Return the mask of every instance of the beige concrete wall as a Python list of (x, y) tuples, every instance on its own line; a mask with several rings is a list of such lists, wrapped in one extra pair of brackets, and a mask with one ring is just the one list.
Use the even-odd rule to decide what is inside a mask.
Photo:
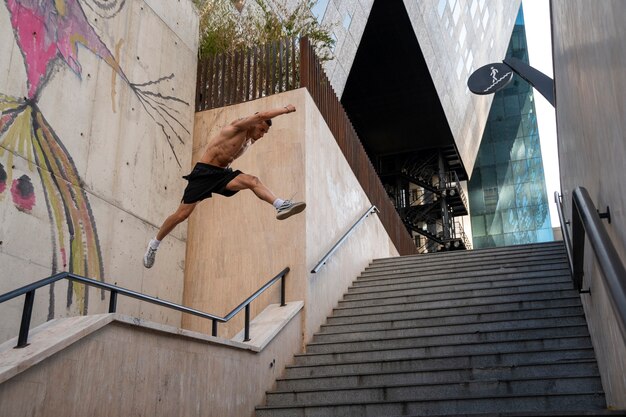
[[(146, 244), (168, 213), (177, 206), (185, 183), (179, 177), (189, 171), (195, 85), (197, 14), (190, 0), (171, 2), (109, 1), (105, 10), (94, 1), (62, 2), (0, 2), (0, 15), (0, 135), (0, 294), (60, 271), (70, 271), (178, 302), (182, 301), (185, 227), (179, 228), (164, 244), (156, 267), (146, 272), (141, 263)], [(87, 291), (78, 285), (68, 290), (67, 282), (38, 291), (33, 319), (33, 326), (52, 317), (104, 311), (108, 302), (98, 290)], [(119, 299), (119, 311), (168, 324), (179, 324), (181, 315), (126, 299)], [(16, 336), (23, 298), (1, 306), (0, 341)], [(18, 9), (23, 3), (32, 8), (30, 14)], [(32, 44), (41, 38), (46, 42), (35, 49)], [(158, 10), (150, 6), (158, 2)]]
[(301, 337), (300, 321), (296, 316), (261, 353), (219, 343), (209, 336), (188, 333), (181, 335), (178, 330), (150, 324), (133, 325), (131, 320), (122, 321), (118, 319), (82, 338), (70, 346), (0, 385), (0, 416), (65, 417), (189, 416), (208, 417), (253, 417), (254, 407), (263, 403), (265, 391), (270, 389), (286, 365), (291, 361), (293, 352), (286, 347), (297, 346)]
[[(376, 216), (368, 219), (319, 274), (310, 274), (310, 270), (371, 204), (365, 196), (313, 101), (304, 88), (247, 103), (198, 113), (194, 135), (194, 160), (200, 157), (209, 138), (228, 122), (261, 110), (293, 103), (298, 111), (274, 119), (271, 131), (233, 164), (233, 168), (257, 176), (280, 197), (307, 201), (307, 209), (301, 214), (284, 221), (276, 221), (273, 207), (256, 198), (252, 192), (244, 191), (230, 198), (217, 196), (198, 205), (189, 222), (184, 301), (186, 305), (221, 315), (225, 314), (244, 300), (241, 294), (251, 294), (270, 278), (287, 266), (292, 269), (287, 278), (287, 301), (304, 300), (305, 341), (322, 323), (347, 286), (373, 258), (398, 255)], [(253, 317), (269, 303), (277, 301), (279, 296), (277, 288), (251, 306)], [(184, 316), (183, 327), (197, 331), (210, 332), (210, 323)], [(242, 318), (238, 317), (233, 323), (220, 328), (219, 335), (229, 337), (241, 328)]]
[[(552, 0), (554, 71), (556, 90), (558, 142), (562, 192), (566, 218), (571, 220), (571, 199), (573, 189), (578, 186), (586, 187), (595, 205), (602, 211), (609, 205), (611, 212), (611, 223), (603, 222), (623, 262), (626, 257), (626, 183), (622, 177), (626, 158), (626, 142), (623, 135), (626, 130), (626, 107), (624, 103), (626, 88), (624, 73), (626, 66), (626, 29), (623, 24), (626, 19), (626, 3), (616, 0), (599, 2), (588, 0)], [(626, 335), (621, 334), (596, 262), (587, 244), (585, 263), (585, 286), (591, 288), (591, 294), (582, 296), (609, 406), (626, 408)]]
[[(305, 125), (306, 176), (307, 205), (306, 218), (306, 271), (311, 271), (330, 249), (372, 205), (360, 186), (328, 127), (319, 113), (310, 96), (305, 94), (307, 114)], [(305, 307), (306, 322), (304, 340), (308, 341), (330, 314), (347, 288), (374, 258), (398, 256), (397, 251), (376, 214), (368, 216), (316, 274), (305, 275), (307, 288)]]

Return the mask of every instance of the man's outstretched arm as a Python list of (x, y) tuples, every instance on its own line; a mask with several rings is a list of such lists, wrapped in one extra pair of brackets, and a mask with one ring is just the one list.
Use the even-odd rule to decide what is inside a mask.
[(278, 116), (294, 112), (296, 111), (295, 107), (291, 104), (286, 105), (286, 106), (264, 111), (258, 112), (250, 116), (235, 121), (231, 124), (235, 127), (242, 130), (246, 130), (252, 127), (265, 120), (270, 120)]

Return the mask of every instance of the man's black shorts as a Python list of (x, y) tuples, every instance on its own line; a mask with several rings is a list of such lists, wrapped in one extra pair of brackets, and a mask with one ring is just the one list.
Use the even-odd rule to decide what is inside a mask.
[(228, 168), (223, 168), (199, 162), (195, 166), (191, 173), (183, 178), (188, 180), (188, 184), (183, 194), (182, 202), (186, 204), (192, 204), (211, 197), (213, 192), (224, 196), (229, 197), (237, 193), (239, 191), (230, 191), (225, 188), (227, 184), (241, 173), (241, 171)]

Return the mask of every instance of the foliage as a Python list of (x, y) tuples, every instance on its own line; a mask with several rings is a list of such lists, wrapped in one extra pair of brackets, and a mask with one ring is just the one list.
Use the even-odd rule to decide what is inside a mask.
[(331, 35), (330, 25), (323, 25), (318, 22), (311, 12), (312, 7), (316, 4), (318, 0), (298, 0), (297, 6), (289, 8), (286, 4), (273, 1), (271, 5), (265, 0), (248, 1), (244, 8), (241, 0), (194, 0), (200, 12), (200, 30), (199, 53), (201, 57), (222, 52), (232, 52), (288, 37), (294, 37), (298, 38), (307, 36), (315, 47), (319, 58), (323, 60), (332, 60), (332, 48), (335, 42)]

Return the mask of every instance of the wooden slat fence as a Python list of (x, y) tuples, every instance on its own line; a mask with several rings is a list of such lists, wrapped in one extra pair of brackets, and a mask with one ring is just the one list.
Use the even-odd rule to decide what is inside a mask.
[(306, 87), (330, 129), (359, 182), (372, 203), (378, 207), (381, 221), (401, 255), (416, 254), (417, 250), (415, 243), (409, 234), (388, 196), (347, 115), (332, 87), (312, 46), (307, 38), (301, 38), (299, 42), (295, 39), (284, 39), (252, 50), (244, 51), (228, 56), (224, 55), (211, 57), (198, 61), (198, 80), (196, 100), (196, 111), (200, 111), (235, 104), (302, 87)]
[(299, 49), (298, 39), (286, 38), (260, 47), (240, 51), (230, 54), (213, 55), (199, 60), (198, 66), (196, 96), (196, 111), (201, 111), (249, 101), (262, 97), (299, 88)]

